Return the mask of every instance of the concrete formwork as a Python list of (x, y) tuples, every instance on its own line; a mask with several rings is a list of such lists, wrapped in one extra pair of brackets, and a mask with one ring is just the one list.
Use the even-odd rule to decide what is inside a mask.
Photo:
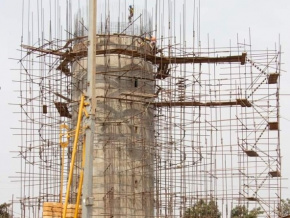
[[(153, 199), (154, 188), (153, 183), (154, 128), (153, 118), (154, 114), (152, 107), (149, 106), (149, 102), (153, 102), (155, 85), (152, 63), (147, 62), (142, 58), (133, 58), (130, 56), (119, 54), (96, 55), (96, 94), (97, 98), (96, 121), (96, 129), (94, 146), (93, 183), (93, 192), (94, 199), (93, 216), (102, 217), (153, 217), (154, 210)], [(114, 35), (108, 36), (104, 35), (102, 36), (97, 36), (97, 50), (118, 48), (141, 51), (145, 54), (150, 51), (150, 45), (139, 37)], [(73, 69), (75, 89), (73, 96), (74, 100), (78, 100), (82, 91), (86, 90), (87, 82), (86, 80), (87, 58), (82, 58), (73, 63)], [(74, 51), (83, 50), (87, 42), (83, 40), (76, 44)], [(78, 175), (76, 174), (74, 181), (76, 187)]]

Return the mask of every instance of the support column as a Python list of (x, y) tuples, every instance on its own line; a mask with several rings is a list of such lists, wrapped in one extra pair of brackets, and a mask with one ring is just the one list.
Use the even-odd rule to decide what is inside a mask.
[(89, 113), (89, 117), (87, 123), (89, 127), (86, 131), (86, 143), (87, 141), (86, 150), (86, 155), (85, 159), (86, 159), (84, 170), (83, 196), (82, 209), (82, 218), (88, 218), (92, 217), (93, 195), (93, 152), (95, 125), (96, 98), (95, 93), (95, 74), (96, 68), (95, 70), (96, 62), (95, 54), (96, 46), (96, 12), (97, 0), (89, 0), (89, 24), (88, 43), (89, 41), (88, 50), (88, 64), (87, 71), (88, 69), (87, 78), (87, 91), (86, 95), (90, 104), (87, 109)]

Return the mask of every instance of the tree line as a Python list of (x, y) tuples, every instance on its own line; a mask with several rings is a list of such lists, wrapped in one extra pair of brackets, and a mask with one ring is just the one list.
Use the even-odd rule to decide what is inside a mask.
[[(221, 218), (221, 214), (218, 208), (218, 206), (215, 200), (211, 199), (212, 200), (206, 201), (201, 199), (191, 207), (186, 209), (183, 215), (183, 218)], [(260, 207), (254, 208), (250, 210), (244, 205), (236, 205), (231, 211), (231, 218), (256, 218), (264, 213)], [(284, 217), (290, 215), (290, 199), (285, 199), (287, 200), (281, 200), (281, 206), (276, 210), (281, 213), (281, 217)]]

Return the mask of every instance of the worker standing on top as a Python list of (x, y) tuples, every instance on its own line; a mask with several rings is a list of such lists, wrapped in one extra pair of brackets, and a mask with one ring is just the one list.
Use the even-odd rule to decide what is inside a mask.
[(132, 21), (132, 17), (134, 16), (134, 9), (131, 4), (129, 7), (129, 15), (128, 20), (129, 18), (129, 23), (133, 22)]
[(150, 46), (152, 50), (152, 53), (155, 54), (157, 53), (156, 39), (153, 35), (150, 39)]

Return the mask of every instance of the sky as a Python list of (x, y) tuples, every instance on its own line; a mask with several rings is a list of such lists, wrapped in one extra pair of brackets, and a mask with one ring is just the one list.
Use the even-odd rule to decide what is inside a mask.
[(2, 49), (0, 53), (0, 62), (2, 66), (2, 75), (0, 81), (0, 105), (1, 109), (0, 118), (1, 122), (0, 127), (0, 139), (1, 143), (0, 154), (0, 203), (6, 202), (12, 199), (13, 194), (17, 195), (18, 190), (20, 190), (19, 184), (11, 182), (12, 178), (18, 170), (19, 164), (13, 157), (14, 155), (10, 152), (17, 149), (17, 145), (19, 141), (13, 134), (12, 128), (19, 126), (17, 120), (17, 116), (15, 116), (16, 108), (8, 104), (17, 102), (17, 96), (14, 91), (16, 87), (12, 80), (17, 79), (16, 71), (10, 70), (18, 67), (17, 63), (8, 58), (17, 58), (18, 54), (16, 50), (19, 49), (21, 32), (21, 0), (14, 1), (0, 0), (0, 24), (3, 28), (1, 32), (0, 40), (2, 41)]
[[(285, 178), (290, 178), (290, 158), (287, 157), (290, 152), (290, 147), (288, 143), (290, 130), (290, 74), (290, 27), (289, 23), (290, 19), (290, 0), (201, 0), (201, 41), (206, 45), (208, 35), (211, 40), (215, 40), (216, 46), (228, 46), (230, 41), (235, 42), (237, 38), (249, 40), (249, 34), (251, 37), (251, 43), (254, 49), (262, 49), (273, 48), (280, 41), (282, 48), (282, 68), (286, 72), (282, 72), (280, 89), (281, 97), (281, 121), (280, 125), (281, 131), (282, 167), (282, 175), (285, 179), (283, 184), (282, 198), (290, 198), (289, 181)], [(16, 151), (19, 144), (19, 137), (12, 135), (17, 132), (12, 129), (19, 126), (18, 117), (17, 112), (21, 111), (16, 107), (9, 104), (18, 103), (16, 90), (17, 88), (17, 83), (12, 81), (18, 79), (17, 70), (13, 70), (19, 67), (16, 60), (12, 59), (20, 57), (16, 49), (20, 49), (21, 35), (22, 30), (21, 27), (22, 22), (21, 11), (22, 0), (0, 0), (0, 24), (2, 28), (0, 36), (1, 45), (0, 60), (1, 65), (0, 94), (0, 104), (1, 108), (0, 119), (0, 159), (0, 203), (10, 201), (13, 194), (17, 196), (20, 189), (20, 183), (11, 182), (19, 170), (19, 162), (14, 158), (15, 154), (10, 151)], [(187, 0), (187, 16), (190, 16), (193, 0)], [(183, 0), (177, 0), (177, 7), (181, 7)], [(126, 0), (126, 4), (130, 5), (134, 1)], [(135, 0), (135, 4), (140, 4), (140, 0)], [(148, 1), (149, 7), (155, 4)], [(190, 25), (191, 19), (186, 21)]]

